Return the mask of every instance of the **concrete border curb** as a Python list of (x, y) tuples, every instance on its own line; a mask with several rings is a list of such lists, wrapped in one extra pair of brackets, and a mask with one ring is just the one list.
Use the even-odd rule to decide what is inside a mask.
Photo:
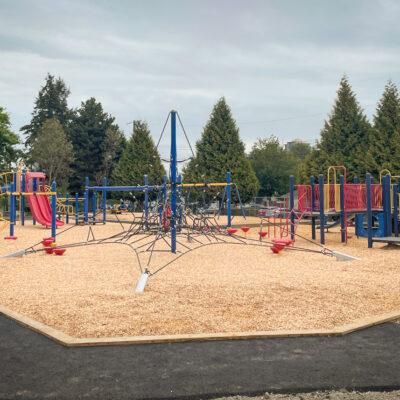
[(269, 331), (247, 332), (236, 332), (189, 334), (142, 336), (133, 336), (89, 338), (76, 338), (40, 322), (20, 314), (0, 305), (0, 314), (36, 332), (41, 334), (66, 347), (105, 346), (164, 343), (190, 342), (199, 341), (226, 340), (239, 340), (298, 337), (317, 336), (338, 336), (343, 335), (395, 320), (400, 319), (400, 312), (399, 310), (374, 317), (370, 317), (357, 320), (351, 323), (339, 326), (329, 330), (311, 330), (289, 331)]

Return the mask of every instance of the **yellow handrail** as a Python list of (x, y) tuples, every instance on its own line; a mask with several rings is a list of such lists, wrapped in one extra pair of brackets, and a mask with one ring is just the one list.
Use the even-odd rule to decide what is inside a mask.
[(346, 167), (342, 165), (337, 166), (329, 166), (327, 174), (327, 183), (324, 187), (324, 207), (325, 211), (331, 211), (330, 202), (330, 193), (331, 177), (333, 178), (334, 194), (334, 207), (335, 211), (340, 211), (340, 185), (337, 181), (339, 180), (337, 175), (341, 172), (344, 177), (344, 181), (346, 182), (346, 178), (347, 172)]

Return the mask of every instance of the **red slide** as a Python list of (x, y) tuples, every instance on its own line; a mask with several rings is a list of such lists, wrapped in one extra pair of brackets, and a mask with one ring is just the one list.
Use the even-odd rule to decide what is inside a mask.
[[(51, 227), (52, 213), (48, 197), (45, 195), (27, 195), (28, 204), (30, 208), (33, 218), (39, 223), (47, 227)], [(44, 187), (45, 175), (43, 172), (26, 172), (26, 191), (31, 192), (33, 191), (33, 182), (35, 178), (36, 180), (37, 190), (41, 193)], [(64, 225), (64, 221), (56, 220), (56, 224), (58, 227)]]
[[(41, 195), (38, 196), (32, 195), (27, 196), (28, 202), (33, 218), (39, 223), (47, 227), (51, 227), (52, 214), (49, 202), (47, 196)], [(56, 224), (58, 227), (64, 225), (64, 221), (56, 220)]]

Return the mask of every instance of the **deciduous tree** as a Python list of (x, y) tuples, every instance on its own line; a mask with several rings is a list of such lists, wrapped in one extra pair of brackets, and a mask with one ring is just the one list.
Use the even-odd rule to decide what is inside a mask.
[(18, 156), (18, 152), (15, 146), (19, 143), (19, 139), (17, 135), (11, 130), (11, 126), (10, 119), (8, 114), (4, 108), (0, 106), (0, 171), (10, 170), (11, 163), (16, 161)]
[(67, 190), (71, 168), (70, 166), (73, 161), (73, 147), (57, 118), (53, 117), (44, 122), (41, 129), (32, 144), (31, 155), (31, 160), (35, 163), (38, 168), (46, 173), (49, 182), (55, 180), (60, 187)]

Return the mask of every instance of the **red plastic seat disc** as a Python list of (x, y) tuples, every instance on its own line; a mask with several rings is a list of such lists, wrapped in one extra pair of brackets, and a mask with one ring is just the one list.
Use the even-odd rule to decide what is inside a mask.
[(67, 248), (56, 248), (53, 250), (56, 255), (63, 255), (65, 253), (66, 249)]

